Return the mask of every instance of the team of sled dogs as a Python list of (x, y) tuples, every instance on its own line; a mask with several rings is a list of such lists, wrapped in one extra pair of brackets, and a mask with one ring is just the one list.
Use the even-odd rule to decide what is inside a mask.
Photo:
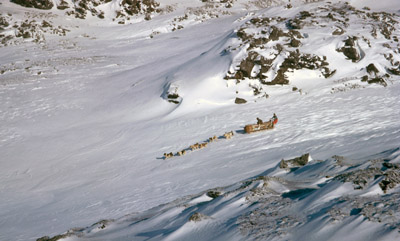
[[(208, 144), (212, 142), (217, 141), (217, 136), (209, 137), (207, 141), (202, 143), (197, 143), (192, 145), (191, 144), (189, 148), (179, 151), (174, 155), (172, 152), (168, 153), (164, 153), (164, 159), (167, 159), (176, 156), (182, 156), (186, 154), (188, 149), (189, 150), (194, 151), (194, 150), (206, 148)], [(233, 131), (229, 131), (231, 132), (227, 132), (222, 135), (222, 138), (229, 139), (231, 139), (232, 138), (234, 134)]]

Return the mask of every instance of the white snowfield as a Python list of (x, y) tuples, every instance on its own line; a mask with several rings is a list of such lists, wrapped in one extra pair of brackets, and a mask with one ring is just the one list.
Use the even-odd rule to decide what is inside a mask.
[[(172, 6), (173, 11), (153, 15), (151, 21), (144, 21), (142, 16), (133, 17), (123, 25), (112, 20), (117, 0), (100, 6), (105, 13), (105, 20), (89, 16), (84, 20), (65, 15), (65, 11), (28, 9), (4, 0), (0, 5), (0, 13), (10, 21), (21, 23), (26, 19), (45, 20), (69, 30), (64, 37), (44, 32), (45, 40), (35, 43), (31, 38), (17, 39), (9, 45), (0, 47), (0, 240), (35, 240), (41, 237), (64, 234), (64, 240), (399, 240), (400, 236), (399, 188), (396, 184), (400, 160), (400, 77), (390, 72), (400, 60), (400, 46), (393, 36), (400, 38), (400, 6), (397, 0), (352, 0), (348, 3), (357, 9), (370, 12), (387, 11), (394, 20), (391, 40), (378, 31), (376, 37), (370, 36), (374, 22), (363, 21), (361, 15), (349, 14), (348, 20), (340, 19), (346, 28), (344, 35), (333, 36), (337, 23), (326, 22), (306, 24), (299, 32), (303, 35), (299, 52), (326, 57), (330, 69), (337, 72), (325, 79), (318, 70), (301, 69), (287, 72), (288, 85), (264, 85), (256, 78), (226, 79), (228, 70), (235, 70), (248, 53), (247, 47), (236, 34), (241, 27), (248, 26), (247, 31), (258, 33), (263, 31), (247, 23), (254, 17), (294, 18), (302, 11), (308, 11), (322, 18), (324, 6), (348, 6), (342, 1), (306, 3), (291, 0), (292, 8), (287, 8), (287, 1), (234, 1), (231, 9), (216, 1), (214, 8), (205, 8), (202, 1), (160, 0), (160, 7)], [(286, 49), (276, 59), (268, 73), (267, 81), (271, 81), (285, 59), (294, 48), (287, 46), (284, 37), (256, 50), (265, 57), (279, 43)], [(244, 125), (256, 122), (256, 116), (267, 121), (275, 112), (280, 120), (273, 130), (247, 134), (243, 130)], [(336, 49), (343, 48), (348, 36), (356, 36), (358, 60), (353, 62)], [(310, 152), (312, 159), (306, 166), (281, 168), (280, 161), (294, 158)], [(362, 180), (351, 180), (344, 174), (369, 169), (373, 170)], [(219, 137), (205, 148), (191, 151), (189, 145), (205, 142), (214, 135)], [(384, 78), (384, 84), (361, 82), (363, 76)], [(393, 185), (384, 193), (382, 189), (386, 176), (394, 174)], [(175, 153), (186, 149), (186, 155), (164, 159), (163, 153)], [(365, 69), (372, 62), (380, 73), (371, 74)], [(230, 140), (221, 136), (228, 131), (235, 133)], [(234, 104), (237, 97), (248, 100), (245, 104)], [(263, 89), (261, 95), (253, 95), (254, 87)], [(183, 17), (187, 13), (188, 17), (180, 22), (173, 19)], [(179, 98), (169, 98), (170, 94), (178, 94)], [(284, 23), (275, 23), (284, 29)], [(179, 24), (183, 29), (174, 30)]]

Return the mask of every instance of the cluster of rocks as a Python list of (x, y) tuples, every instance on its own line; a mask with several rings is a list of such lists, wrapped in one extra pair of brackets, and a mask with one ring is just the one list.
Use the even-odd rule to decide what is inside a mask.
[[(294, 70), (307, 69), (319, 71), (326, 79), (334, 74), (335, 70), (328, 69), (329, 64), (326, 57), (307, 53), (302, 53), (299, 48), (302, 44), (303, 35), (292, 26), (289, 19), (278, 17), (255, 17), (250, 20), (241, 28), (237, 32), (237, 36), (241, 41), (242, 44), (238, 47), (246, 47), (248, 53), (246, 57), (242, 59), (239, 63), (228, 71), (225, 78), (230, 79), (242, 80), (246, 78), (251, 79), (259, 79), (261, 84), (268, 85), (286, 85), (290, 83), (285, 73)], [(269, 71), (272, 71), (274, 67), (278, 67), (272, 79), (267, 81)], [(301, 12), (299, 19), (302, 19), (311, 16), (309, 13)], [(283, 63), (276, 62), (279, 56), (284, 57)], [(286, 23), (284, 30), (278, 26)], [(269, 52), (268, 58), (265, 54), (266, 51)]]
[[(334, 4), (328, 3), (307, 11), (300, 11), (294, 17), (288, 18), (281, 17), (259, 16), (251, 18), (235, 32), (239, 41), (237, 45), (226, 48), (226, 52), (232, 52), (245, 49), (244, 53), (240, 51), (239, 58), (235, 59), (226, 74), (225, 79), (229, 80), (233, 79), (238, 84), (247, 79), (252, 82), (258, 81), (258, 90), (254, 92), (254, 96), (260, 93), (261, 85), (289, 85), (288, 73), (298, 70), (305, 69), (317, 71), (318, 76), (328, 78), (333, 77), (338, 70), (330, 68), (329, 61), (326, 56), (322, 56), (309, 52), (303, 52), (309, 34), (308, 30), (317, 28), (329, 32), (343, 44), (335, 50), (353, 63), (357, 63), (367, 56), (361, 47), (367, 45), (371, 48), (373, 44), (378, 44), (390, 49), (392, 53), (386, 50), (381, 51), (389, 63), (380, 63), (386, 71), (376, 74), (362, 75), (362, 69), (356, 79), (371, 84), (378, 84), (386, 86), (391, 75), (400, 75), (400, 64), (398, 56), (400, 52), (399, 36), (396, 32), (399, 18), (396, 14), (381, 12), (371, 12), (367, 7), (360, 11), (347, 3)], [(370, 35), (360, 36), (346, 35), (347, 31), (352, 32), (355, 27), (354, 23), (361, 22), (366, 25), (362, 29), (371, 29)], [(342, 88), (333, 89), (332, 93), (358, 88), (363, 84), (353, 84)], [(383, 39), (383, 41), (371, 41), (371, 39)]]
[[(390, 54), (384, 54), (384, 56), (388, 61), (391, 65), (393, 67), (388, 68), (388, 72), (393, 75), (400, 75), (400, 61), (396, 61), (392, 53), (388, 53)], [(400, 54), (400, 48), (394, 53)]]
[(178, 104), (180, 103), (181, 99), (178, 93), (168, 93), (167, 96), (167, 101), (171, 103)]
[[(327, 21), (333, 21), (337, 29), (332, 32), (332, 35), (342, 35), (346, 33), (346, 29), (350, 27), (350, 17), (355, 17), (364, 22), (371, 29), (370, 34), (373, 39), (377, 39), (381, 36), (378, 35), (379, 32), (387, 41), (381, 45), (393, 51), (393, 53), (387, 54), (386, 51), (382, 51), (382, 53), (388, 61), (392, 67), (386, 67), (386, 73), (379, 73), (378, 69), (372, 63), (366, 67), (368, 75), (361, 76), (361, 81), (370, 84), (378, 84), (386, 86), (390, 75), (400, 75), (400, 62), (393, 59), (393, 54), (399, 54), (399, 39), (396, 33), (399, 16), (393, 13), (381, 12), (371, 12), (367, 6), (361, 10), (355, 8), (348, 3), (338, 5), (320, 8), (321, 13), (326, 13), (324, 19)], [(364, 58), (359, 41), (363, 40), (370, 48), (372, 46), (368, 36), (364, 36), (358, 37), (349, 35), (343, 40), (344, 46), (340, 48), (336, 49), (336, 51), (341, 52), (346, 58), (354, 63), (358, 62)], [(302, 26), (313, 23), (313, 19), (309, 21), (306, 21), (296, 26)], [(322, 21), (320, 25), (324, 24)]]
[(389, 189), (394, 188), (398, 184), (400, 184), (400, 165), (391, 163), (382, 161), (383, 162), (376, 162), (368, 168), (355, 170), (353, 171), (344, 173), (336, 176), (334, 179), (343, 182), (352, 182), (354, 186), (354, 189), (363, 189), (370, 184), (373, 180), (381, 179), (379, 182), (379, 186), (385, 194)]
[(89, 11), (93, 15), (91, 16), (96, 16), (100, 18), (104, 18), (104, 12), (100, 10), (96, 9), (96, 7), (100, 5), (111, 1), (109, 0), (81, 0), (75, 1), (73, 6), (69, 6), (67, 2), (63, 0), (57, 6), (58, 10), (62, 10), (67, 9), (66, 14), (69, 15), (75, 16), (77, 18), (85, 19)]
[(391, 76), (387, 73), (383, 74), (379, 74), (379, 71), (373, 63), (372, 63), (365, 67), (367, 74), (369, 75), (364, 75), (361, 79), (362, 82), (366, 82), (370, 84), (377, 83), (375, 84), (380, 84), (384, 86), (387, 86), (385, 79), (387, 79)]
[[(37, 43), (45, 41), (45, 33), (54, 35), (65, 36), (69, 30), (60, 26), (54, 26), (52, 22), (49, 19), (48, 21), (44, 20), (39, 21), (34, 19), (27, 19), (23, 21), (18, 21), (14, 20), (12, 14), (2, 15), (0, 13), (0, 46), (7, 46), (18, 42), (22, 40), (27, 41), (29, 40)], [(11, 29), (14, 31), (7, 31)]]
[(333, 205), (328, 208), (328, 214), (333, 222), (341, 221), (345, 218), (351, 216), (357, 215), (361, 215), (365, 217), (368, 221), (379, 223), (385, 223), (388, 229), (395, 229), (400, 230), (400, 220), (397, 214), (400, 212), (400, 207), (398, 204), (400, 200), (400, 194), (396, 193), (392, 193), (394, 194), (379, 196), (381, 195), (366, 196), (362, 197), (358, 196), (346, 196), (335, 199), (332, 201)]
[(267, 240), (272, 237), (279, 237), (288, 234), (289, 230), (304, 223), (304, 217), (296, 216), (289, 213), (289, 211), (293, 204), (292, 200), (288, 198), (284, 198), (280, 195), (268, 195), (261, 200), (256, 201), (260, 202), (260, 206), (253, 211), (239, 217), (237, 221), (241, 234), (245, 236), (251, 236), (255, 240)]
[[(77, 18), (84, 19), (87, 17), (87, 14), (91, 14), (92, 16), (96, 16), (102, 20), (105, 16), (104, 11), (100, 10), (99, 6), (106, 4), (111, 2), (113, 0), (75, 0), (71, 6), (66, 0), (61, 0), (56, 3), (56, 8), (60, 10), (66, 10), (66, 14), (74, 16)], [(125, 20), (129, 20), (130, 16), (139, 15), (145, 15), (145, 20), (150, 20), (152, 13), (161, 11), (162, 10), (157, 8), (161, 5), (154, 0), (122, 0), (120, 4), (121, 10), (116, 11), (116, 16), (113, 20), (118, 20), (121, 24), (125, 23)], [(45, 10), (53, 9), (54, 5), (52, 0), (11, 0), (11, 2), (18, 4), (25, 7), (34, 8)]]
[[(130, 16), (138, 15), (141, 14), (145, 15), (145, 20), (150, 20), (152, 13), (156, 12), (160, 4), (154, 0), (123, 0), (120, 4), (122, 9), (116, 11), (116, 17), (112, 20), (118, 20), (118, 23), (123, 24), (125, 23), (125, 20), (130, 20)], [(85, 19), (87, 14), (91, 12), (92, 16), (96, 16), (103, 20), (104, 16), (104, 12), (98, 8), (98, 6), (111, 2), (111, 0), (79, 0), (75, 2), (74, 6), (71, 6), (72, 10), (65, 12), (69, 15), (73, 15), (78, 18)], [(70, 8), (67, 2), (63, 1), (57, 6), (59, 10), (60, 9), (65, 9)]]
[[(232, 11), (228, 8), (231, 8), (236, 0), (200, 0), (203, 4), (202, 6), (194, 7), (187, 7), (183, 15), (174, 18), (170, 23), (169, 29), (173, 32), (185, 28), (186, 25), (191, 25), (195, 22), (200, 23), (212, 19), (218, 18), (222, 16), (231, 15)], [(169, 5), (164, 11), (169, 12), (173, 11), (173, 7)], [(150, 38), (155, 37), (153, 33)], [(157, 9), (158, 12), (161, 9)]]
[[(149, 20), (151, 19), (151, 15), (152, 13), (162, 11), (157, 8), (161, 5), (160, 4), (154, 0), (123, 0), (121, 4), (123, 8), (123, 10), (119, 11), (117, 11), (117, 15), (116, 17), (117, 19), (122, 17), (125, 18), (129, 20), (129, 16), (139, 15), (140, 14), (144, 14), (145, 16), (144, 20)], [(120, 20), (119, 23), (124, 23), (123, 20)]]
[(52, 8), (53, 8), (54, 5), (52, 0), (9, 0), (14, 3), (15, 3), (24, 7), (41, 9), (44, 10), (48, 10)]
[(1, 16), (0, 14), (0, 41), (1, 45), (6, 45), (8, 41), (12, 39), (13, 37), (10, 35), (6, 35), (1, 33), (10, 26), (9, 18), (11, 17), (11, 13), (10, 15), (5, 16)]

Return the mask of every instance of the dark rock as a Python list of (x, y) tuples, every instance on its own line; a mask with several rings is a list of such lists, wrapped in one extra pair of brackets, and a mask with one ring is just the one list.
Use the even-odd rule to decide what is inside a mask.
[(277, 85), (277, 84), (281, 85), (285, 85), (289, 83), (289, 81), (286, 76), (285, 73), (287, 69), (283, 68), (280, 68), (277, 73), (277, 74), (274, 79), (270, 82), (267, 82), (267, 85)]
[(391, 68), (387, 70), (392, 74), (396, 75), (400, 75), (400, 68)]
[(243, 75), (243, 77), (250, 77), (251, 75), (252, 69), (253, 69), (255, 65), (253, 61), (251, 59), (247, 58), (240, 63), (240, 70)]
[(368, 80), (368, 76), (366, 75), (362, 77), (361, 80), (363, 82), (369, 81)]
[(355, 46), (355, 41), (358, 39), (355, 37), (349, 37), (343, 42), (345, 42), (345, 46), (347, 46), (351, 47)]
[(288, 20), (286, 24), (286, 27), (291, 30), (298, 29), (302, 29), (303, 25), (304, 25), (300, 19), (295, 19), (297, 18), (289, 20)]
[(328, 68), (327, 67), (323, 67), (321, 71), (321, 72), (325, 78), (328, 78), (332, 76), (336, 73), (336, 69), (332, 71)]
[(344, 55), (351, 60), (353, 61), (351, 62), (358, 62), (356, 61), (360, 60), (360, 56), (357, 50), (358, 49), (356, 49), (352, 47), (345, 47), (341, 49), (341, 53), (342, 51)]
[(332, 32), (332, 35), (341, 35), (345, 33), (345, 32), (341, 27), (340, 29), (336, 29), (336, 30)]
[(386, 81), (381, 77), (376, 77), (368, 80), (368, 84), (379, 84), (386, 87), (387, 85)]
[(285, 33), (280, 29), (274, 26), (271, 26), (271, 30), (272, 29), (270, 33), (269, 38), (270, 40), (275, 41), (279, 40), (280, 37), (286, 37), (289, 35)]
[(44, 20), (42, 22), (42, 27), (46, 28), (51, 27), (53, 26), (48, 22)]
[(245, 41), (251, 38), (253, 36), (251, 35), (247, 35), (247, 34), (243, 28), (242, 28), (238, 30), (236, 34), (237, 34), (238, 37), (244, 41)]
[(355, 62), (359, 61), (361, 57), (356, 48), (357, 44), (356, 45), (357, 37), (353, 36), (353, 37), (350, 36), (344, 41), (345, 45), (345, 46), (337, 51), (342, 53), (353, 62)]
[(235, 79), (239, 80), (240, 79), (244, 79), (244, 73), (243, 75), (242, 71), (239, 70), (239, 72), (238, 70), (234, 76)]
[(301, 45), (301, 41), (300, 41), (296, 39), (293, 39), (291, 40), (289, 45), (292, 47), (299, 47)]
[(309, 153), (307, 153), (299, 157), (293, 158), (295, 159), (286, 160), (282, 159), (279, 166), (280, 166), (280, 168), (296, 167), (300, 167), (306, 165), (308, 162), (310, 156)]
[(176, 104), (179, 104), (181, 102), (174, 100), (168, 100), (168, 102)]
[(216, 198), (220, 196), (221, 194), (221, 192), (213, 190), (207, 192), (207, 196), (211, 197), (212, 198)]
[(261, 46), (269, 42), (269, 39), (263, 37), (261, 38), (252, 39), (251, 44), (250, 42), (250, 47), (252, 48)]
[(384, 162), (382, 165), (384, 168), (389, 169), (399, 169), (399, 165), (397, 164), (392, 163), (388, 162)]
[(27, 31), (23, 33), (22, 37), (25, 38), (30, 38), (31, 36), (30, 32)]
[(298, 39), (302, 39), (303, 37), (302, 35), (299, 31), (291, 29), (289, 31), (289, 35), (292, 37), (294, 37)]
[(60, 0), (62, 1), (58, 4), (57, 5), (57, 9), (61, 10), (65, 10), (65, 9), (69, 8), (69, 6), (67, 2), (63, 0)]
[(237, 97), (235, 100), (235, 104), (243, 104), (248, 102), (244, 99), (240, 98)]
[(286, 160), (282, 159), (279, 164), (279, 167), (282, 169), (284, 169), (288, 167), (288, 164), (284, 161)]
[(6, 19), (7, 18), (1, 17), (0, 18), (0, 27), (8, 27), (10, 25)]
[(384, 193), (385, 193), (390, 189), (394, 188), (396, 185), (400, 183), (400, 173), (398, 169), (396, 170), (390, 170), (388, 171), (384, 174), (385, 178), (379, 184), (379, 185)]
[(307, 164), (310, 156), (308, 152), (307, 154), (305, 154), (299, 157), (295, 158), (291, 160), (288, 160), (295, 165), (303, 166)]
[(307, 11), (301, 11), (300, 14), (300, 19), (304, 20), (305, 19), (309, 17), (312, 17), (312, 14)]
[(373, 74), (375, 75), (379, 73), (379, 71), (373, 63), (369, 64), (366, 68), (367, 72), (371, 75)]
[[(248, 57), (242, 60), (239, 67), (242, 75), (241, 77), (251, 77), (251, 73), (255, 65), (255, 62), (258, 56), (258, 53), (254, 52), (249, 52), (248, 55)], [(239, 79), (243, 79), (241, 78), (236, 78)]]
[(179, 95), (175, 93), (171, 94), (168, 94), (167, 98), (171, 99), (175, 99), (179, 98)]

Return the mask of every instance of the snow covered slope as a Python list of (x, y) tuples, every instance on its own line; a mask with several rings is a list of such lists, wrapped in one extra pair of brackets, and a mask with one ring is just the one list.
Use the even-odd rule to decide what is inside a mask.
[[(349, 223), (361, 229), (368, 227), (362, 237), (389, 239), (396, 237), (399, 228), (383, 215), (381, 225), (367, 211), (353, 204), (385, 203), (398, 201), (398, 187), (391, 188), (386, 196), (379, 185), (390, 170), (397, 174), (397, 167), (387, 167), (391, 163), (397, 163), (400, 143), (400, 85), (397, 73), (399, 66), (399, 8), (395, 0), (387, 0), (378, 5), (374, 1), (328, 2), (322, 1), (313, 3), (276, 1), (229, 1), (233, 6), (217, 1), (197, 1), (168, 0), (158, 2), (164, 10), (145, 20), (145, 14), (141, 13), (120, 24), (110, 16), (118, 6), (113, 6), (103, 19), (87, 14), (85, 20), (66, 14), (67, 9), (40, 10), (22, 7), (7, 1), (1, 2), (0, 93), (0, 240), (34, 240), (46, 235), (55, 236), (75, 227), (84, 227), (102, 220), (107, 220), (92, 227), (73, 230), (76, 235), (95, 240), (129, 240), (149, 237), (155, 239), (253, 239), (257, 238), (280, 239), (281, 235), (298, 235), (321, 227), (315, 239), (323, 239), (334, 230), (340, 238), (349, 235)], [(284, 208), (273, 220), (259, 220), (259, 214), (272, 212), (268, 198), (272, 192), (278, 209), (286, 202), (305, 212), (295, 219), (289, 217), (287, 226), (274, 224), (293, 214)], [(361, 191), (353, 190), (349, 179), (340, 174), (374, 167), (378, 179), (369, 178)], [(266, 120), (274, 113), (278, 115), (279, 123), (273, 130), (249, 135), (243, 132), (244, 125), (255, 122), (256, 117)], [(290, 171), (278, 167), (281, 159), (290, 159), (308, 152), (316, 160), (299, 169)], [(355, 167), (338, 167), (338, 159), (328, 159), (335, 154), (357, 162)], [(193, 151), (188, 149), (190, 145), (206, 142), (212, 136), (219, 137), (217, 141), (209, 143), (206, 148)], [(187, 222), (195, 212), (212, 217), (199, 223)], [(261, 199), (245, 200), (256, 186), (261, 188)], [(228, 196), (212, 197), (203, 194), (217, 187)], [(185, 150), (187, 155), (164, 159), (163, 154)], [(383, 204), (382, 213), (392, 209), (395, 222), (400, 212), (392, 206)], [(258, 211), (255, 217), (261, 226), (251, 227), (251, 212)], [(333, 210), (336, 221), (332, 224), (324, 209)], [(223, 134), (230, 131), (234, 133), (233, 139), (223, 139)], [(265, 227), (276, 227), (276, 233), (264, 233)], [(237, 99), (247, 100), (246, 104), (234, 104)], [(243, 179), (251, 183), (242, 189)], [(208, 228), (219, 231), (203, 234)], [(112, 1), (96, 8), (102, 8), (116, 2)], [(150, 217), (142, 223), (133, 220)], [(174, 220), (174, 226), (168, 226), (167, 220)], [(252, 180), (266, 170), (262, 178)], [(373, 221), (362, 221), (366, 217)]]
[(85, 228), (72, 230), (57, 237), (66, 240), (261, 240), (396, 240), (400, 238), (399, 195), (399, 187), (394, 188), (387, 183), (400, 182), (400, 149), (396, 148), (365, 158), (350, 160), (340, 156), (335, 156), (324, 161), (312, 160), (309, 154), (290, 160), (283, 161), (278, 165), (265, 171), (263, 174), (226, 187), (220, 187), (197, 194), (178, 199), (173, 202), (161, 205), (139, 214), (130, 214), (116, 220), (103, 220)]

